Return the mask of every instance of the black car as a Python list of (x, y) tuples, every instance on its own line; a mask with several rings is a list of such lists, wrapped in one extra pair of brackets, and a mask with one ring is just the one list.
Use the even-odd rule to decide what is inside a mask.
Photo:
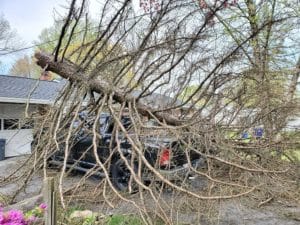
[[(128, 189), (131, 174), (127, 165), (132, 165), (135, 171), (141, 168), (142, 177), (143, 183), (150, 183), (154, 179), (146, 166), (138, 166), (138, 160), (132, 158), (133, 153), (131, 144), (125, 135), (119, 134), (117, 138), (114, 131), (114, 121), (111, 115), (106, 113), (102, 113), (99, 119), (98, 129), (99, 137), (97, 141), (97, 154), (101, 162), (108, 166), (112, 183), (118, 190), (123, 191)], [(139, 139), (143, 146), (143, 154), (148, 163), (160, 173), (168, 179), (173, 180), (182, 177), (190, 176), (189, 161), (194, 168), (205, 165), (205, 161), (201, 155), (194, 151), (191, 151), (187, 154), (181, 147), (180, 143), (174, 139), (170, 138), (162, 138), (152, 137), (142, 138)], [(93, 135), (90, 130), (86, 132), (84, 127), (90, 128), (94, 122), (89, 122), (85, 116), (81, 116), (81, 121), (75, 122), (75, 128), (84, 121), (85, 125), (80, 128), (74, 139), (67, 162), (67, 167), (80, 171), (86, 172), (93, 168), (98, 169), (96, 175), (104, 177), (105, 175), (99, 168), (97, 164), (93, 148)], [(55, 153), (51, 158), (50, 164), (61, 165), (63, 160), (63, 151)], [(129, 131), (132, 125), (129, 117), (123, 116), (121, 119), (122, 125)], [(116, 148), (118, 142), (121, 148)], [(125, 163), (124, 159), (128, 160)], [(188, 154), (189, 160), (187, 159)]]

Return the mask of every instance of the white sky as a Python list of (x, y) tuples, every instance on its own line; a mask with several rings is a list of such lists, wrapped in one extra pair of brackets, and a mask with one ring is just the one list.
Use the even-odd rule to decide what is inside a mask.
[[(29, 46), (33, 44), (32, 42), (37, 39), (42, 29), (50, 26), (53, 24), (54, 8), (60, 9), (62, 4), (66, 4), (65, 0), (0, 0), (0, 12), (4, 17), (5, 19), (9, 21), (12, 30), (13, 30), (17, 33), (20, 40), (24, 43), (21, 47)], [(12, 54), (1, 57), (0, 55), (0, 60), (4, 65), (1, 69), (1, 73), (7, 73), (12, 63), (19, 57), (27, 53), (31, 53), (30, 49), (29, 51), (23, 51), (16, 54)]]
[(65, 0), (0, 0), (0, 13), (10, 22), (11, 28), (15, 29), (21, 38), (25, 41), (27, 45), (32, 44), (31, 42), (36, 39), (42, 29), (51, 26), (53, 23), (54, 7), (58, 9), (61, 8), (60, 5), (65, 4)]
[[(0, 12), (9, 22), (12, 29), (16, 31), (21, 40), (24, 44), (20, 47), (26, 47), (32, 45), (34, 40), (37, 40), (39, 35), (43, 29), (49, 27), (53, 24), (53, 20), (55, 12), (54, 9), (60, 12), (67, 12), (67, 10), (64, 11), (63, 6), (69, 5), (69, 1), (65, 0), (0, 0)], [(12, 63), (18, 58), (27, 53), (27, 54), (32, 51), (24, 51), (17, 54), (12, 54), (5, 56), (0, 56), (0, 60), (5, 66), (0, 69), (0, 73), (7, 73)], [(90, 0), (90, 5), (91, 13), (95, 15), (97, 8), (99, 9), (98, 4), (103, 0)]]

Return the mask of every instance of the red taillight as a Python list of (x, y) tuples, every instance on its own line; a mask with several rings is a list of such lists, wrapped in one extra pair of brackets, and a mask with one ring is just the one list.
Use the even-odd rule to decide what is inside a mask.
[(159, 164), (161, 165), (159, 166), (165, 166), (170, 164), (170, 149), (163, 149), (161, 152)]

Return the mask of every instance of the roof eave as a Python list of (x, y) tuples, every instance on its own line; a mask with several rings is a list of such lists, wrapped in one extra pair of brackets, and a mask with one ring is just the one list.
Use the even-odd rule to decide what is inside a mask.
[(17, 103), (28, 104), (26, 103), (33, 104), (38, 104), (47, 105), (51, 105), (55, 102), (52, 100), (38, 99), (22, 98), (16, 98), (4, 97), (0, 97), (0, 102), (3, 103)]

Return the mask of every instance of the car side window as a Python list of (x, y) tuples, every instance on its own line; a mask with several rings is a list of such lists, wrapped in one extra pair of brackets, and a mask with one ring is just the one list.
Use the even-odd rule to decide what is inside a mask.
[[(99, 121), (100, 125), (100, 132), (102, 133), (111, 134), (113, 131), (114, 127), (114, 123), (112, 118), (110, 117), (100, 117)], [(127, 131), (128, 130), (129, 130), (131, 126), (131, 122), (129, 117), (123, 117), (121, 118), (121, 122)]]
[(105, 132), (107, 124), (106, 121), (107, 121), (107, 117), (100, 117), (99, 121), (100, 125), (100, 132), (103, 133)]
[(131, 121), (129, 117), (122, 117), (121, 120), (121, 122), (126, 130), (129, 130), (131, 126)]
[(114, 125), (113, 121), (109, 120), (108, 123), (107, 133), (110, 134), (113, 132)]

